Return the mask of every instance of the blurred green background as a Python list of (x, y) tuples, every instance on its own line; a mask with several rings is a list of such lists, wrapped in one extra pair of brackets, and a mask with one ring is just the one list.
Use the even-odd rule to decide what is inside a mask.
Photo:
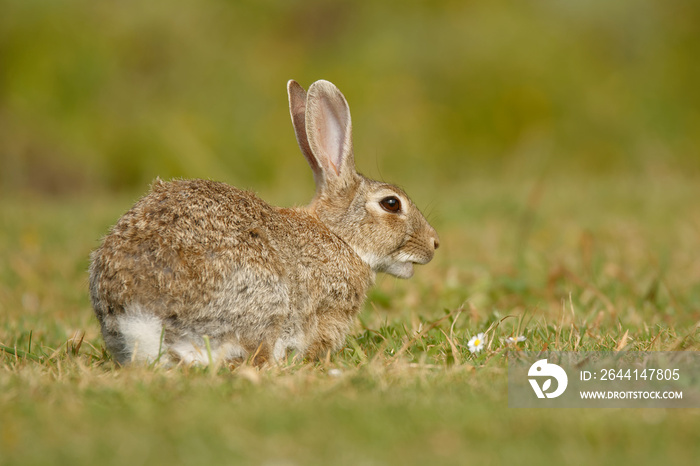
[(108, 190), (143, 191), (155, 176), (208, 177), (263, 191), (313, 191), (311, 174), (297, 149), (287, 110), (285, 82), (292, 77), (306, 87), (320, 77), (335, 82), (350, 101), (353, 118), (358, 169), (372, 176), (382, 176), (426, 191), (481, 175), (558, 173), (675, 172), (698, 175), (700, 166), (700, 2), (681, 0), (595, 0), (343, 2), (337, 1), (111, 0), (0, 0), (0, 193), (82, 194)]

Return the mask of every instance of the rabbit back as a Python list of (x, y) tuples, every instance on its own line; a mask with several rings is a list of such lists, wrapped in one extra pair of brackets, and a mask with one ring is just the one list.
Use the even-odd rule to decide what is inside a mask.
[(134, 359), (152, 360), (164, 353), (179, 360), (208, 362), (203, 336), (207, 336), (214, 356), (228, 361), (254, 355), (260, 360), (283, 358), (289, 349), (311, 357), (335, 350), (342, 345), (372, 281), (372, 272), (352, 249), (313, 216), (301, 209), (284, 209), (272, 207), (253, 194), (222, 183), (203, 180), (181, 180), (166, 182), (157, 180), (149, 193), (121, 218), (93, 255), (90, 273), (91, 298), (109, 350), (121, 363)]

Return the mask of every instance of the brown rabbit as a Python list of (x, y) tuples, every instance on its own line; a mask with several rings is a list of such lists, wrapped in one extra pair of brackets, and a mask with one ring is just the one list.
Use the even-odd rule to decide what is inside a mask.
[(313, 170), (317, 193), (306, 208), (282, 208), (270, 206), (252, 193), (218, 182), (203, 180), (154, 181), (151, 191), (122, 216), (90, 259), (90, 294), (107, 348), (120, 364), (136, 361), (182, 361), (186, 363), (235, 362), (255, 355), (255, 363), (284, 360), (289, 350), (313, 358), (341, 348), (377, 271), (408, 279), (413, 273), (413, 265), (430, 262), (439, 243), (437, 234), (405, 193), (395, 186), (366, 178), (355, 171), (351, 135), (351, 118), (346, 99), (331, 82), (315, 81), (307, 93), (296, 81), (288, 81), (290, 111), (299, 147)]

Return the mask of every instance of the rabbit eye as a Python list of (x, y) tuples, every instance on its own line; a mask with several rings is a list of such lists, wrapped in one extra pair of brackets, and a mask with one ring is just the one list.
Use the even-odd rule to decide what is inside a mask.
[(392, 213), (396, 213), (400, 211), (401, 205), (400, 200), (395, 197), (391, 196), (380, 200), (380, 204), (385, 211)]

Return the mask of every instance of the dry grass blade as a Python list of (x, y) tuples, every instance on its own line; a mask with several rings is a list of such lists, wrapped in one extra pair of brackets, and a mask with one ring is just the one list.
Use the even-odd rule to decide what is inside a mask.
[(628, 341), (629, 329), (625, 331), (625, 332), (618, 342), (616, 346), (615, 351), (622, 351), (627, 345)]
[(455, 362), (457, 365), (461, 364), (461, 359), (460, 354), (452, 338), (449, 337), (445, 331), (441, 329), (441, 331), (445, 337), (450, 346), (451, 352)]
[(393, 357), (393, 360), (395, 360), (401, 355), (412, 345), (421, 338), (429, 332), (438, 326), (443, 322), (451, 317), (456, 314), (461, 313), (461, 308), (457, 308), (439, 319), (431, 323), (417, 334), (404, 343), (401, 348), (397, 351)]

